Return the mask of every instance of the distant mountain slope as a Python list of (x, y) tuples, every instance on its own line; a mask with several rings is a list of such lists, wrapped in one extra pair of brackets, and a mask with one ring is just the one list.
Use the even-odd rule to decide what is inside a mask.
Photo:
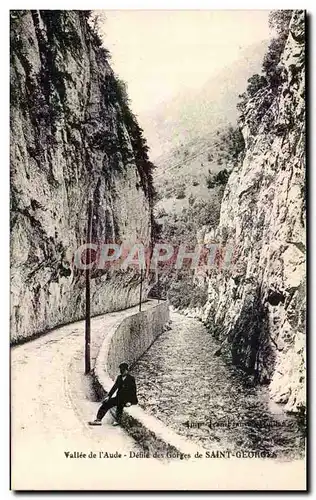
[(156, 207), (156, 213), (164, 212), (171, 213), (179, 213), (192, 202), (192, 198), (208, 201), (214, 192), (207, 187), (207, 181), (210, 175), (225, 169), (231, 170), (233, 166), (232, 161), (228, 152), (228, 143), (226, 135), (228, 128), (220, 128), (198, 139), (189, 141), (185, 145), (174, 148), (167, 154), (160, 157), (155, 161), (158, 166), (154, 173), (154, 181), (159, 200)]
[[(207, 135), (219, 127), (236, 122), (236, 106), (239, 94), (243, 92), (247, 84), (247, 79), (255, 73), (260, 72), (264, 54), (269, 41), (263, 41), (258, 44), (250, 46), (232, 66), (224, 68), (216, 77), (210, 78), (202, 88), (198, 90), (184, 91), (162, 105), (157, 109), (145, 114), (139, 114), (139, 120), (151, 149), (151, 159), (156, 160), (160, 155), (165, 154), (173, 148), (178, 147), (188, 142)], [(212, 61), (206, 61), (206, 64), (212, 65)]]

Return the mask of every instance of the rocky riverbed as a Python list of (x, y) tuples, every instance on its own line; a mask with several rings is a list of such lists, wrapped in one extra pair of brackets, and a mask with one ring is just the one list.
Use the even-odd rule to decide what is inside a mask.
[(137, 379), (140, 405), (147, 411), (161, 420), (180, 434), (208, 449), (228, 449), (234, 452), (240, 450), (245, 451), (262, 452), (281, 460), (300, 458), (304, 456), (304, 431), (296, 418), (284, 412), (281, 406), (270, 402), (267, 386), (254, 386), (251, 380), (234, 367), (227, 365), (220, 356), (215, 355), (218, 344), (200, 321), (172, 312), (172, 328), (161, 335), (134, 368), (133, 373)]

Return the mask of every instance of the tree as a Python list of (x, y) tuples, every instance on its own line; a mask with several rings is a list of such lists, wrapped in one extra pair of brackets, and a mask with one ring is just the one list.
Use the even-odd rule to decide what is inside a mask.
[(244, 137), (239, 126), (235, 127), (229, 126), (228, 130), (226, 135), (224, 135), (224, 139), (226, 144), (227, 154), (227, 161), (232, 161), (235, 165), (239, 158), (240, 154), (244, 151), (245, 147)]
[(289, 26), (293, 12), (292, 10), (274, 10), (270, 12), (269, 17), (269, 28), (274, 29), (279, 36), (288, 36)]
[(106, 15), (104, 10), (94, 10), (92, 11), (87, 11), (90, 13), (88, 21), (90, 26), (94, 33), (96, 33), (102, 40), (103, 32), (103, 28), (106, 21)]
[[(289, 10), (274, 10), (269, 15), (269, 26), (276, 32), (276, 37), (271, 40), (263, 60), (262, 71), (262, 75), (254, 74), (248, 81), (247, 91), (239, 96), (240, 100), (236, 106), (242, 117), (244, 115), (247, 108), (247, 102), (256, 95), (258, 91), (265, 87), (272, 91), (271, 96), (276, 95), (282, 81), (282, 69), (278, 66), (284, 49), (289, 32), (289, 27), (293, 11)], [(266, 107), (269, 107), (270, 103), (270, 97), (266, 99)]]
[(267, 84), (267, 80), (266, 79), (263, 75), (256, 74), (254, 75), (248, 79), (247, 93), (249, 97), (253, 97), (259, 90)]
[(194, 231), (200, 229), (205, 225), (211, 227), (215, 227), (219, 224), (220, 213), (221, 199), (222, 195), (221, 193), (217, 196), (215, 195), (208, 201), (200, 199), (195, 201), (193, 205), (189, 206), (188, 213), (188, 219), (194, 221)]
[(185, 189), (183, 187), (179, 187), (179, 188), (176, 194), (176, 199), (184, 199), (186, 195), (185, 193)]
[(281, 76), (281, 72), (277, 67), (284, 49), (289, 32), (289, 26), (292, 15), (292, 10), (277, 10), (271, 12), (269, 16), (269, 26), (276, 32), (277, 36), (271, 40), (266, 54), (263, 61), (262, 69), (273, 89), (277, 88), (280, 82)]
[(230, 174), (227, 169), (222, 169), (224, 170), (220, 170), (217, 174), (211, 174), (210, 171), (206, 182), (208, 190), (209, 189), (219, 186), (225, 186), (227, 183)]

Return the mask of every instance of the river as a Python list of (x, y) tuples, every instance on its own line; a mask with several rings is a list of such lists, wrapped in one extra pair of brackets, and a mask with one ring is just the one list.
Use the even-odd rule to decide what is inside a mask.
[(214, 352), (218, 347), (218, 343), (200, 322), (177, 313), (171, 312), (172, 328), (161, 335), (139, 361), (132, 371), (137, 381), (140, 405), (149, 413), (158, 418), (177, 432), (207, 449), (259, 452), (283, 460), (304, 457), (304, 432), (294, 416), (286, 414), (280, 405), (274, 404), (269, 399), (267, 386), (253, 386), (249, 379), (235, 367), (227, 365), (220, 356), (215, 356)]

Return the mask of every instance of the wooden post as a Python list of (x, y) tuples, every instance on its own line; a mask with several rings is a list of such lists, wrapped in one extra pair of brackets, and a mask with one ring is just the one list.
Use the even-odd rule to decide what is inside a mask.
[(143, 270), (141, 267), (140, 275), (140, 279), (141, 279), (140, 284), (140, 288), (139, 305), (139, 311), (141, 311), (142, 295), (142, 290), (143, 274)]
[[(87, 268), (85, 272), (86, 282), (86, 307), (85, 330), (85, 374), (89, 374), (91, 370), (90, 350), (91, 332), (91, 323), (90, 290), (91, 270)], [(92, 235), (92, 202), (90, 199), (88, 207), (87, 235), (87, 243), (91, 243)], [(91, 249), (87, 249), (87, 263), (90, 264), (91, 262)]]

